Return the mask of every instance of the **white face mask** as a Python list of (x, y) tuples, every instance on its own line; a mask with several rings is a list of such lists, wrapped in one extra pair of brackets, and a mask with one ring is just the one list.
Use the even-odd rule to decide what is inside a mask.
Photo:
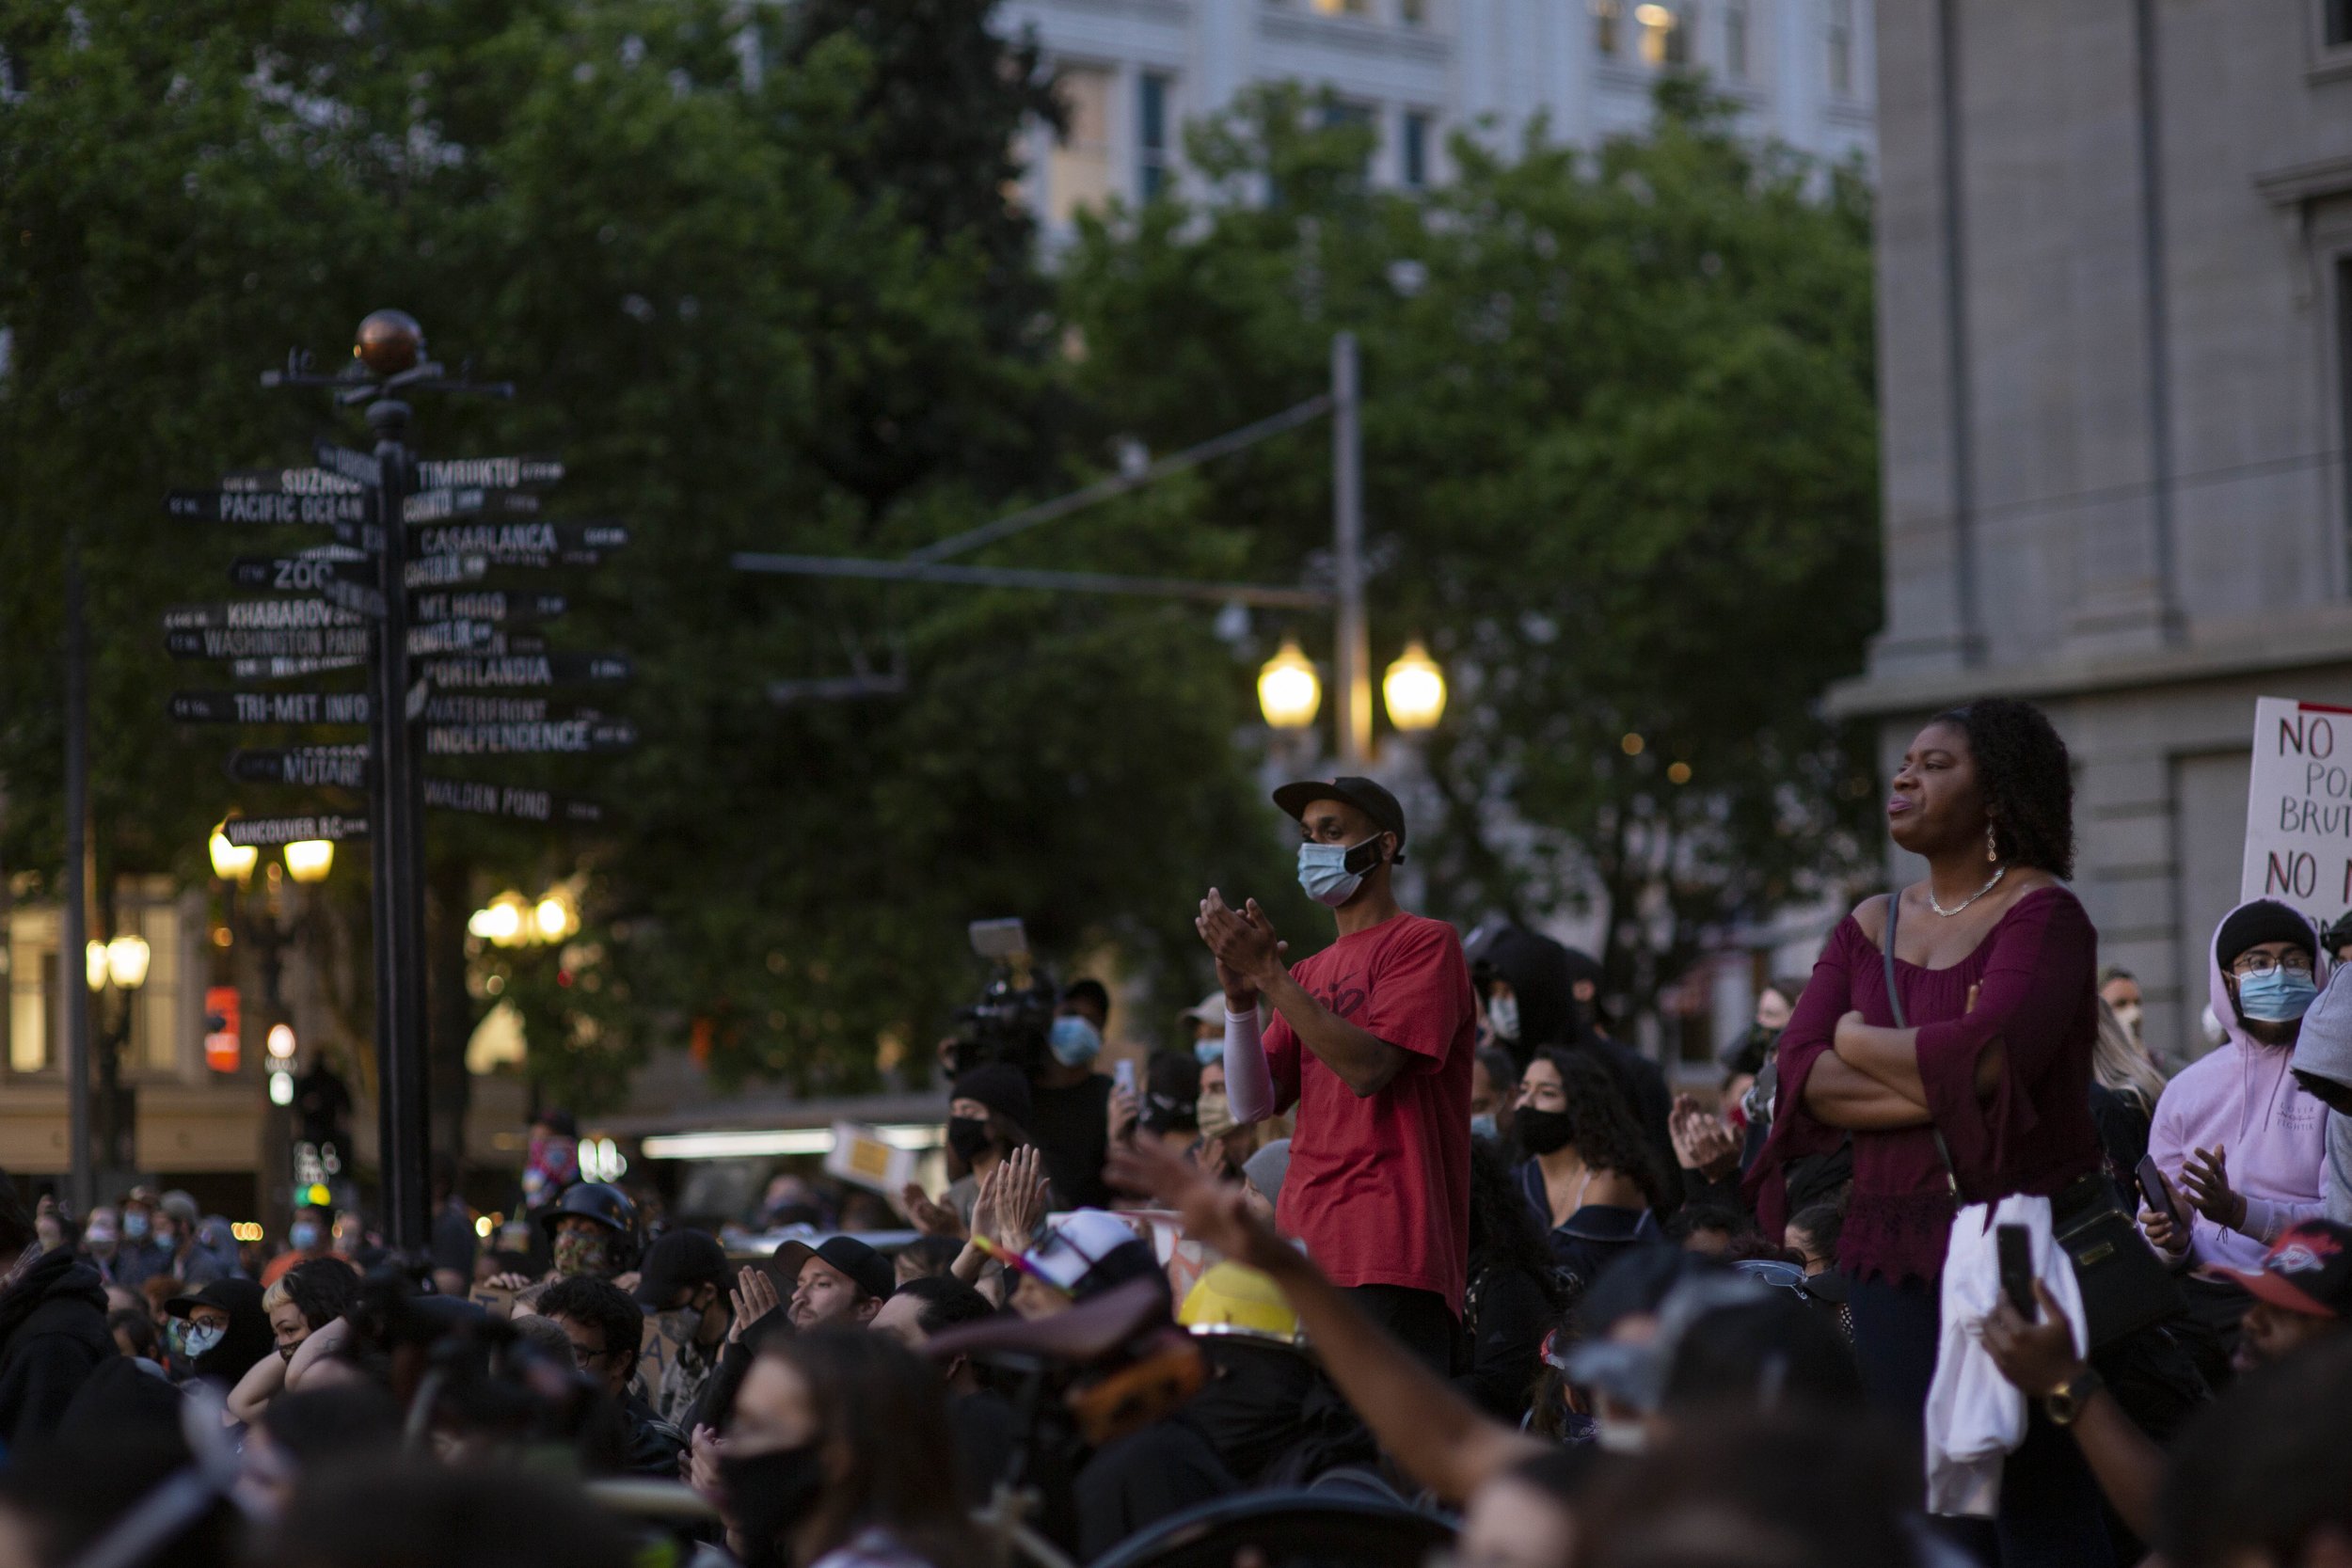
[(1310, 897), (1330, 908), (1341, 908), (1356, 895), (1369, 871), (1382, 862), (1379, 833), (1352, 847), (1302, 842), (1298, 855), (1298, 881)]
[(1518, 1001), (1515, 995), (1490, 997), (1487, 1006), (1487, 1017), (1497, 1038), (1515, 1041), (1519, 1037), (1521, 1022)]
[(2118, 1020), (2128, 1030), (2137, 1035), (2143, 1013), (2142, 1006), (2137, 1003), (2124, 1003), (2112, 1008)]

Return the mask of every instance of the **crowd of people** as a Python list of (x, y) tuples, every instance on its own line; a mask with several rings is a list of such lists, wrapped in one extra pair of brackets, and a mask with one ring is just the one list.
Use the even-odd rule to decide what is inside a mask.
[[(949, 1182), (841, 1213), (798, 1177), (772, 1185), (757, 1218), (804, 1228), (768, 1256), (648, 1218), (623, 1191), (580, 1178), (560, 1122), (534, 1130), (526, 1231), (477, 1255), (453, 1204), (430, 1259), (387, 1257), (330, 1213), (304, 1212), (276, 1258), (253, 1257), (183, 1195), (136, 1193), (79, 1219), (0, 1192), (0, 1566), (739, 1563), (747, 1568), (961, 1568), (984, 1562), (1452, 1562), (1474, 1568), (1950, 1568), (2154, 1561), (2179, 1568), (2352, 1565), (2352, 983), (2335, 980), (2337, 935), (2268, 900), (2233, 910), (2211, 942), (2212, 1051), (2169, 1080), (2139, 1041), (2137, 979), (2099, 966), (2098, 935), (2073, 892), (2070, 765), (2055, 730), (2027, 704), (1985, 699), (1924, 727), (1894, 777), (1888, 831), (1928, 875), (1866, 900), (1831, 932), (1810, 974), (1771, 982), (1706, 1104), (1613, 1034), (1597, 963), (1516, 925), (1459, 933), (1398, 904), (1408, 824), (1395, 798), (1367, 778), (1301, 781), (1274, 797), (1299, 827), (1298, 879), (1336, 929), (1301, 962), (1258, 901), (1208, 890), (1197, 924), (1219, 984), (1133, 1078), (1100, 1070), (1110, 997), (1089, 980), (1064, 989), (1033, 1053), (962, 1064), (948, 1085)], [(856, 1230), (915, 1232), (885, 1252)]]

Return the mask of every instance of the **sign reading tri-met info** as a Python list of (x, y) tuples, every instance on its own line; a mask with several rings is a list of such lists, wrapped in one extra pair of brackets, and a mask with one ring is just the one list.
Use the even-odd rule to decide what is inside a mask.
[(2352, 907), (2352, 707), (2266, 697), (2258, 699), (2252, 750), (2248, 816), (2240, 899), (2275, 898), (2327, 918)]

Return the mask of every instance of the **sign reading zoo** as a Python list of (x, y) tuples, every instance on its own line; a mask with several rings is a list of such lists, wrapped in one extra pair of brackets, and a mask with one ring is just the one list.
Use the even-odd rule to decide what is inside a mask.
[(2266, 697), (2257, 700), (2240, 899), (2275, 898), (2309, 911), (2331, 911), (2352, 907), (2352, 707)]

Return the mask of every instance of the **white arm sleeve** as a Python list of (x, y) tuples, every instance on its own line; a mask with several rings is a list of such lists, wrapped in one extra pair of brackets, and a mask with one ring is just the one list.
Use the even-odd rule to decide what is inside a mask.
[(1229, 1106), (1236, 1125), (1249, 1125), (1265, 1119), (1275, 1113), (1275, 1095), (1269, 1068), (1263, 1053), (1257, 1008), (1237, 1014), (1228, 1008), (1226, 1012), (1224, 1058)]

